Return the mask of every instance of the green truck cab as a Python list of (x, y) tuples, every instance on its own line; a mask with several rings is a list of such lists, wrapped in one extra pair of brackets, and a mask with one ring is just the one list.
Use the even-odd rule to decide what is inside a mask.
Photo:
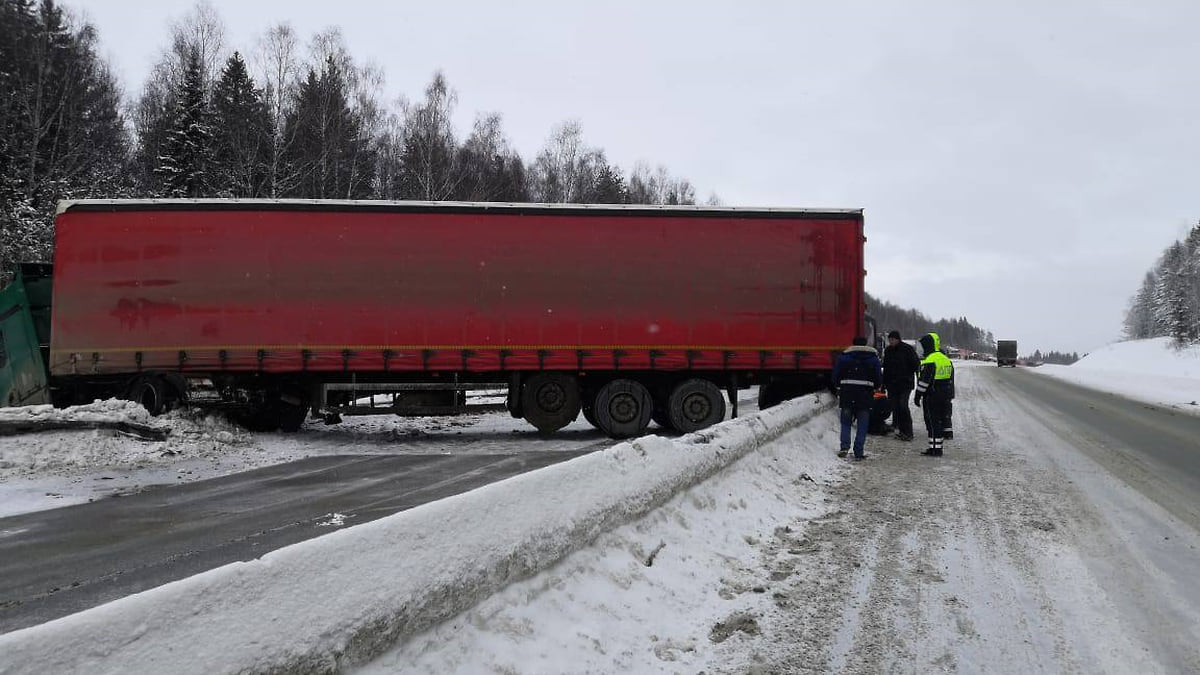
[(51, 264), (24, 263), (19, 265), (13, 280), (0, 291), (0, 406), (17, 406), (52, 403), (46, 365), (48, 361), (50, 337), (50, 310), (52, 291)]

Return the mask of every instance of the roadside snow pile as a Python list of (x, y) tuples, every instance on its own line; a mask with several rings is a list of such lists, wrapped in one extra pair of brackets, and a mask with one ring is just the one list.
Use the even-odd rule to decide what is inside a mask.
[(1045, 365), (1033, 371), (1073, 382), (1094, 389), (1115, 393), (1148, 402), (1200, 413), (1200, 346), (1177, 348), (1169, 337), (1116, 343), (1094, 351), (1070, 366)]
[(333, 671), (374, 656), (404, 637), (413, 635), (459, 613), (512, 582), (534, 575), (606, 533), (641, 517), (753, 451), (827, 409), (827, 397), (813, 396), (678, 439), (646, 437), (269, 553), (258, 560), (235, 563), (45, 624), (0, 636), (0, 673), (109, 671), (160, 672)]
[(111, 428), (68, 430), (7, 436), (0, 443), (0, 479), (24, 476), (72, 476), (90, 472), (140, 468), (172, 464), (182, 459), (217, 458), (226, 455), (230, 447), (249, 442), (251, 435), (221, 416), (183, 410), (154, 418), (138, 403), (112, 399), (58, 410), (48, 405), (0, 409), (0, 423), (69, 422), (115, 424), (125, 422), (170, 430), (165, 441), (135, 441)]
[(0, 421), (9, 422), (50, 422), (55, 421), (72, 422), (114, 423), (125, 422), (149, 425), (153, 419), (141, 404), (130, 401), (114, 399), (96, 401), (90, 404), (60, 409), (50, 405), (41, 405), (6, 408), (0, 408)]

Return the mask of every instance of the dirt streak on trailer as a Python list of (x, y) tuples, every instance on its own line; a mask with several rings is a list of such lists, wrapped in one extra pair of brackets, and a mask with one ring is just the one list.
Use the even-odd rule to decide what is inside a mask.
[(350, 391), (321, 389), (331, 383), (508, 382), (510, 412), (546, 432), (560, 428), (582, 413), (614, 437), (640, 433), (651, 418), (685, 432), (708, 425), (724, 416), (723, 390), (760, 383), (767, 403), (822, 386), (836, 353), (864, 331), (862, 211), (856, 210), (382, 202), (225, 200), (64, 201), (57, 214), (50, 375), (61, 396), (83, 398), (107, 391), (162, 408), (186, 396), (192, 381), (203, 378), (265, 426), (298, 427), (310, 409), (328, 414), (353, 405)]

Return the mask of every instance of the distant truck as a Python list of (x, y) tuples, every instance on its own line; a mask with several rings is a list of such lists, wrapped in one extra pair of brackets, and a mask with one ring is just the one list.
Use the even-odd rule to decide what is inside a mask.
[(580, 415), (613, 438), (640, 435), (651, 420), (684, 433), (724, 419), (727, 392), (736, 412), (736, 390), (759, 384), (761, 407), (826, 387), (836, 355), (858, 335), (875, 335), (864, 314), (863, 213), (857, 210), (260, 200), (87, 200), (61, 203), (56, 220), (55, 265), (24, 266), (6, 296), (4, 337), (12, 352), (0, 379), (0, 405), (49, 400), (61, 406), (114, 396), (140, 402), (155, 415), (187, 400), (228, 408), (250, 428), (296, 430), (311, 412), (331, 423), (353, 414), (445, 415), (480, 410), (466, 404), (467, 391), (494, 390), (506, 402), (491, 404), (549, 434)]
[(1017, 351), (1017, 341), (1013, 340), (997, 340), (997, 355), (996, 359), (998, 367), (1009, 366), (1016, 367), (1018, 358)]

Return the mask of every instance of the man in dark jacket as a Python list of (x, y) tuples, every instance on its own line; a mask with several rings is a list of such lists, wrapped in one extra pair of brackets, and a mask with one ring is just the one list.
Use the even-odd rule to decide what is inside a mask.
[(875, 349), (867, 346), (866, 337), (855, 337), (852, 345), (840, 355), (833, 369), (833, 381), (838, 391), (839, 399), (841, 430), (839, 457), (845, 457), (851, 446), (850, 437), (852, 424), (857, 424), (854, 439), (854, 459), (860, 460), (865, 458), (864, 449), (868, 428), (874, 390), (882, 386), (882, 375), (881, 364)]
[(894, 330), (888, 334), (888, 345), (885, 349), (883, 358), (884, 384), (888, 398), (891, 403), (893, 424), (897, 431), (896, 438), (910, 442), (913, 438), (912, 418), (909, 408), (909, 398), (914, 386), (914, 377), (920, 367), (920, 359), (912, 346), (902, 341), (900, 331)]

